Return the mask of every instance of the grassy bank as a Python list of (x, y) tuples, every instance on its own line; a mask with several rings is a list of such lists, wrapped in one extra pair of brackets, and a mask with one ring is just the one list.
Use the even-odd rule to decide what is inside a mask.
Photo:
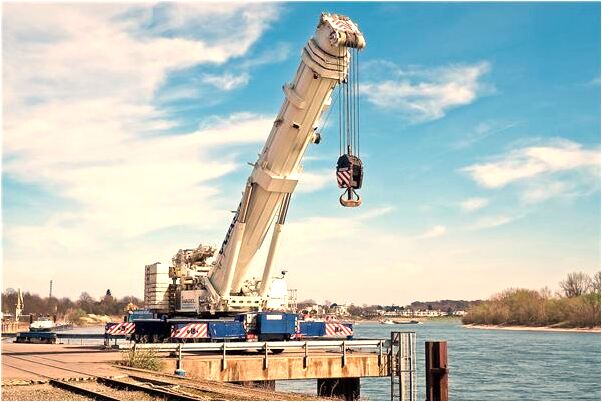
[(509, 289), (476, 306), (472, 307), (462, 319), (463, 324), (545, 327), (566, 328), (591, 328), (600, 326), (600, 292), (585, 293), (571, 297), (564, 297), (559, 295), (553, 296), (546, 290), (540, 292), (527, 289)]

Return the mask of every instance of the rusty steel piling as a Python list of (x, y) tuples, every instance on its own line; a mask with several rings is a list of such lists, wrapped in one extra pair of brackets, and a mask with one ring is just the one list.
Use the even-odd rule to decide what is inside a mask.
[(448, 378), (447, 345), (447, 341), (427, 341), (425, 344), (425, 362), (426, 384), (426, 401), (448, 401)]

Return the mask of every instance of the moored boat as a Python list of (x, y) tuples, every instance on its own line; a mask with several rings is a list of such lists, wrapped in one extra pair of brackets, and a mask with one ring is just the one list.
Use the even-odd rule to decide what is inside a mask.
[(419, 321), (415, 320), (407, 320), (403, 321), (392, 321), (396, 324), (405, 324), (403, 325), (413, 324), (422, 325), (423, 323)]
[(54, 322), (51, 318), (47, 317), (41, 317), (31, 323), (29, 327), (29, 332), (45, 332), (58, 331), (72, 329), (74, 325), (64, 322)]

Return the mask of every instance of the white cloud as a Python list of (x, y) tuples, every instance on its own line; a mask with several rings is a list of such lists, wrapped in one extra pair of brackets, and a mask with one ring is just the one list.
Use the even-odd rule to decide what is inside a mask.
[[(238, 169), (237, 152), (246, 144), (263, 142), (271, 129), (273, 118), (245, 113), (205, 120), (203, 126), (192, 132), (164, 135), (159, 132), (177, 125), (155, 103), (155, 93), (171, 72), (201, 64), (217, 65), (245, 55), (277, 15), (277, 6), (266, 4), (126, 4), (74, 4), (12, 3), (3, 6), (4, 173), (12, 179), (37, 186), (68, 203), (48, 210), (49, 218), (42, 222), (4, 225), (4, 281), (10, 285), (62, 278), (71, 288), (96, 290), (110, 284), (116, 294), (141, 293), (141, 267), (150, 261), (167, 261), (177, 249), (190, 244), (190, 237), (171, 236), (167, 242), (148, 235), (173, 227), (208, 231), (215, 227), (226, 227), (231, 216), (228, 211), (236, 207), (213, 181)], [(44, 255), (43, 264), (32, 264), (31, 255)]]
[(325, 169), (313, 172), (309, 171), (303, 171), (300, 177), (298, 185), (296, 191), (303, 193), (307, 193), (314, 192), (320, 190), (324, 188), (329, 184), (336, 185), (336, 178), (333, 170)]
[(474, 211), (483, 208), (488, 205), (489, 201), (489, 200), (485, 198), (476, 197), (474, 198), (470, 198), (465, 200), (460, 203), (461, 208), (466, 211)]
[(586, 170), (594, 173), (599, 170), (600, 160), (600, 153), (598, 149), (584, 149), (582, 145), (566, 140), (557, 140), (548, 145), (526, 147), (514, 150), (505, 155), (498, 157), (492, 162), (471, 165), (461, 170), (466, 172), (480, 185), (487, 188), (498, 188), (503, 187), (513, 182), (527, 180), (548, 173), (575, 170)]
[(452, 65), (430, 69), (415, 69), (402, 70), (390, 62), (376, 62), (374, 66), (366, 67), (370, 70), (375, 68), (387, 71), (384, 78), (367, 81), (361, 88), (361, 92), (368, 101), (379, 107), (402, 113), (412, 122), (420, 122), (434, 120), (441, 118), (451, 109), (474, 102), (484, 89), (481, 79), (490, 70), (490, 65), (486, 62), (470, 65)]
[[(33, 3), (20, 4), (15, 3), (4, 6), (3, 44), (4, 48), (3, 66), (5, 103), (10, 105), (9, 112), (13, 111), (15, 102), (19, 105), (32, 99), (49, 98), (56, 100), (116, 96), (134, 103), (146, 101), (163, 81), (168, 72), (201, 63), (221, 63), (244, 54), (275, 17), (275, 7), (249, 4), (230, 4), (222, 9), (217, 5), (172, 3), (154, 6), (143, 5), (91, 4), (70, 5)], [(198, 21), (209, 19), (221, 20), (225, 26), (217, 32), (206, 33), (214, 40), (198, 38), (185, 34), (193, 31), (197, 37), (207, 32)], [(162, 26), (171, 30), (172, 36), (162, 36), (144, 29), (148, 24), (155, 24), (155, 30)], [(236, 23), (236, 32), (226, 28)]]
[(457, 142), (452, 145), (452, 148), (457, 149), (462, 149), (467, 148), (480, 141), (497, 134), (502, 133), (516, 126), (518, 124), (515, 122), (486, 121), (484, 122), (480, 122), (472, 131), (465, 135)]
[(261, 53), (255, 57), (249, 58), (245, 60), (240, 63), (239, 67), (243, 69), (248, 69), (267, 64), (271, 64), (281, 62), (287, 59), (291, 52), (291, 48), (290, 44), (284, 43), (276, 43), (267, 50)]
[(492, 216), (484, 217), (480, 219), (475, 223), (468, 228), (475, 230), (487, 229), (505, 225), (510, 223), (516, 220), (521, 218), (523, 216), (500, 215)]
[(578, 197), (587, 196), (599, 191), (599, 182), (592, 183), (592, 175), (588, 174), (578, 174), (572, 175), (568, 178), (552, 178), (540, 180), (535, 180), (524, 186), (521, 195), (521, 201), (526, 204), (533, 204), (542, 202), (554, 198), (561, 198), (566, 200), (570, 200)]
[(201, 77), (201, 81), (214, 87), (222, 90), (229, 91), (240, 87), (246, 85), (249, 81), (250, 77), (248, 73), (245, 72), (238, 74), (225, 73), (220, 75), (212, 74), (206, 74)]
[(447, 230), (446, 226), (442, 225), (437, 225), (429, 229), (417, 237), (417, 239), (427, 239), (439, 237), (443, 236), (447, 231)]
[(565, 194), (571, 187), (569, 183), (560, 181), (556, 181), (552, 182), (547, 182), (542, 185), (537, 185), (524, 191), (522, 196), (523, 201), (527, 203), (538, 203), (557, 196)]

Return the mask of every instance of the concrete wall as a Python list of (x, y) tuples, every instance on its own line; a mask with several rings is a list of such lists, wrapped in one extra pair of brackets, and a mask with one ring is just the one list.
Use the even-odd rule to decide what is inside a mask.
[[(378, 354), (359, 353), (347, 354), (345, 367), (343, 365), (343, 356), (334, 353), (310, 356), (305, 367), (303, 355), (268, 355), (267, 368), (264, 367), (264, 355), (244, 356), (226, 356), (226, 368), (222, 371), (222, 360), (220, 356), (183, 356), (183, 368), (186, 372), (186, 375), (211, 380), (232, 382), (239, 381), (253, 381), (276, 380), (371, 377), (388, 376), (388, 356), (383, 353), (380, 367)], [(166, 359), (165, 372), (173, 373), (176, 367), (176, 359)]]

